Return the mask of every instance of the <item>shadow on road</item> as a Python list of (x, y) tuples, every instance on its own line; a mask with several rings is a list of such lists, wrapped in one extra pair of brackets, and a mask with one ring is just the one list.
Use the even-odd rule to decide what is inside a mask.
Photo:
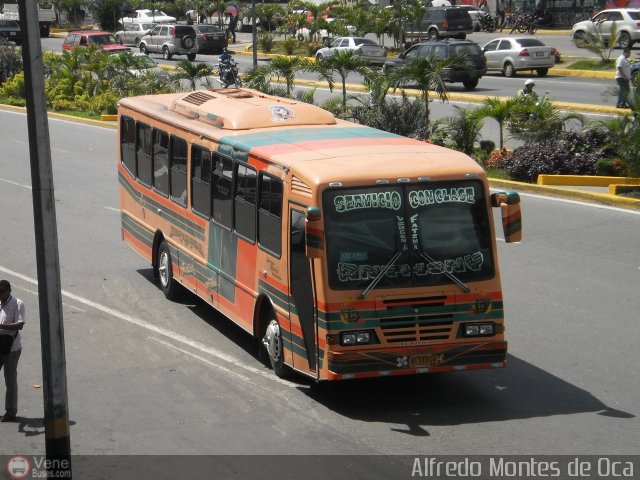
[[(407, 425), (406, 429), (393, 430), (415, 436), (429, 436), (423, 426), (469, 424), (593, 412), (615, 418), (636, 418), (632, 414), (609, 407), (588, 392), (517, 357), (508, 355), (508, 368), (500, 369), (360, 380), (318, 385), (301, 376), (291, 379), (302, 392), (340, 415), (363, 421)], [(181, 301), (189, 310), (256, 359), (259, 365), (256, 342), (252, 337), (201, 299), (185, 291)], [(154, 282), (151, 268), (138, 271), (147, 280)]]

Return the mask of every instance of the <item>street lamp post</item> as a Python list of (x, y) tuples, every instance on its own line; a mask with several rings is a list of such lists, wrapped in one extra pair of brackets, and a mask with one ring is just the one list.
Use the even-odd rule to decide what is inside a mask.
[(252, 0), (251, 4), (252, 24), (252, 49), (253, 69), (257, 68), (257, 43), (256, 20), (256, 0)]

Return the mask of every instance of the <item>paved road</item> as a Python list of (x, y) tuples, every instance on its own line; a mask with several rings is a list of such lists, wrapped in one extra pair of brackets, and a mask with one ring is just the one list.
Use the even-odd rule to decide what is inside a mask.
[[(508, 369), (348, 383), (331, 392), (314, 389), (305, 380), (280, 381), (255, 358), (253, 344), (245, 334), (192, 296), (176, 303), (167, 302), (153, 282), (150, 267), (121, 243), (117, 195), (116, 131), (51, 120), (51, 129), (65, 317), (72, 447), (75, 454), (287, 454), (371, 454), (357, 463), (362, 475), (347, 472), (340, 478), (379, 478), (384, 471), (375, 457), (384, 454), (630, 454), (638, 452), (640, 400), (637, 337), (640, 214), (523, 194), (524, 238), (521, 244), (499, 246), (510, 349)], [(44, 452), (38, 323), (29, 167), (25, 115), (0, 111), (0, 130), (4, 132), (3, 154), (0, 158), (0, 221), (2, 236), (0, 275), (14, 283), (14, 293), (25, 300), (29, 312), (20, 367), (20, 424), (0, 424), (0, 454)]]
[[(540, 78), (527, 72), (523, 72), (514, 78), (505, 78), (494, 72), (483, 77), (475, 90), (469, 92), (465, 90), (461, 84), (449, 84), (450, 91), (457, 93), (470, 93), (478, 96), (478, 101), (487, 96), (513, 96), (520, 89), (527, 78), (534, 78), (537, 84), (536, 88), (539, 93), (544, 94), (557, 101), (598, 105), (614, 105), (615, 100), (608, 91), (614, 84), (614, 80), (568, 77), (552, 74), (544, 78)], [(567, 35), (548, 35), (540, 38), (550, 45), (563, 45), (562, 49), (572, 55), (590, 56), (596, 58), (594, 54), (583, 49), (577, 49)], [(43, 46), (44, 50), (60, 51), (63, 40), (55, 38), (43, 39)], [(501, 34), (474, 33), (470, 38), (482, 45)], [(235, 55), (239, 63), (241, 72), (245, 72), (252, 67), (252, 56)], [(196, 61), (202, 61), (212, 64), (217, 62), (217, 56), (211, 55), (198, 55)], [(183, 57), (176, 57), (168, 62), (163, 61), (160, 55), (151, 54), (158, 62), (174, 65)], [(349, 82), (359, 84), (363, 83), (361, 77), (354, 74), (349, 76)], [(299, 78), (318, 79), (312, 74), (300, 74)], [(248, 40), (250, 34), (240, 34), (245, 36), (244, 40)]]

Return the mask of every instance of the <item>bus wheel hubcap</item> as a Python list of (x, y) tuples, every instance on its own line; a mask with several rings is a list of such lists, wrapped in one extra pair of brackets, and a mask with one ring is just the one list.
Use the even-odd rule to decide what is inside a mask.
[(267, 350), (270, 357), (276, 361), (280, 360), (281, 350), (281, 341), (279, 325), (275, 319), (272, 319), (268, 326), (264, 337), (263, 342)]
[(163, 251), (160, 256), (160, 260), (158, 268), (160, 276), (160, 280), (163, 286), (166, 286), (168, 283), (168, 256), (166, 251)]

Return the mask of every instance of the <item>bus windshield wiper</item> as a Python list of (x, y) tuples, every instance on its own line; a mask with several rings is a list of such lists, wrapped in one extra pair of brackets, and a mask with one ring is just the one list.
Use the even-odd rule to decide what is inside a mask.
[(443, 262), (439, 262), (434, 259), (425, 252), (423, 251), (418, 254), (433, 265), (443, 274), (460, 287), (465, 293), (469, 293), (470, 291), (469, 287), (452, 273), (447, 271), (445, 266)]
[(358, 295), (358, 299), (364, 299), (376, 286), (384, 276), (387, 272), (398, 260), (402, 255), (402, 251), (397, 251), (394, 255), (390, 260), (379, 272), (376, 276), (366, 288)]

